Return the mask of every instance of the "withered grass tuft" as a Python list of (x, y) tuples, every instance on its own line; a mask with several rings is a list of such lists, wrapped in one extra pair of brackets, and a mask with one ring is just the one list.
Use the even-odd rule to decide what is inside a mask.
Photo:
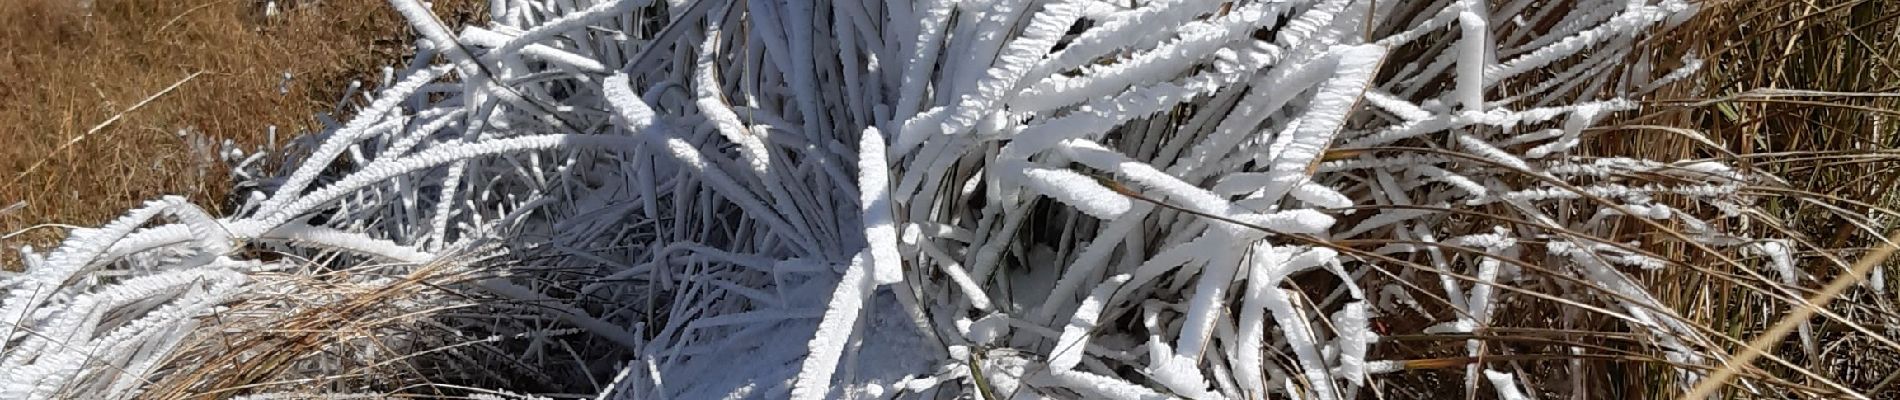
[[(1593, 150), (1599, 154), (1647, 155), (1659, 160), (1692, 157), (1737, 160), (1742, 167), (1780, 178), (1784, 182), (1761, 182), (1748, 189), (1765, 199), (1741, 230), (1761, 233), (1760, 237), (1792, 237), (1799, 279), (1790, 289), (1804, 298), (1839, 277), (1894, 230), (1900, 198), (1900, 135), (1896, 135), (1900, 85), (1900, 3), (1876, 0), (1762, 1), (1713, 0), (1700, 2), (1701, 12), (1689, 23), (1657, 39), (1658, 56), (1692, 52), (1706, 61), (1700, 74), (1647, 101), (1646, 112), (1605, 133)], [(1812, 351), (1798, 335), (1789, 335), (1769, 352), (1787, 363), (1758, 361), (1740, 371), (1786, 379), (1794, 386), (1827, 387), (1820, 377), (1872, 398), (1900, 398), (1894, 387), (1900, 380), (1900, 351), (1889, 338), (1900, 323), (1894, 304), (1892, 260), (1825, 308), (1840, 318), (1812, 318)], [(1744, 287), (1704, 271), (1668, 270), (1645, 276), (1651, 292), (1712, 331), (1737, 340), (1726, 347), (1729, 354), (1742, 353), (1742, 343), (1756, 338), (1800, 305), (1787, 298)], [(1674, 370), (1658, 363), (1601, 362), (1603, 383), (1618, 387), (1622, 398), (1673, 398), (1682, 395)], [(1761, 259), (1748, 260), (1757, 271), (1739, 271), (1713, 262), (1703, 263), (1722, 275), (1780, 277)], [(1693, 263), (1708, 257), (1668, 243), (1644, 242), (1654, 250)], [(1739, 390), (1733, 381), (1725, 398), (1779, 398), (1789, 392)], [(1641, 126), (1676, 128), (1697, 132), (1720, 146), (1711, 148), (1685, 136)], [(1865, 331), (1843, 323), (1843, 319), (1863, 326)], [(1828, 389), (1807, 393), (1828, 396)]]

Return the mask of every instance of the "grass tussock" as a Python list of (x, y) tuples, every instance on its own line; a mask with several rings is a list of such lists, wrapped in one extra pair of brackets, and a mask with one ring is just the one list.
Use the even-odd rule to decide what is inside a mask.
[[(1890, 399), (1900, 379), (1900, 348), (1888, 332), (1900, 325), (1883, 265), (1863, 283), (1837, 295), (1818, 290), (1831, 282), (1863, 279), (1849, 267), (1893, 229), (1900, 178), (1892, 120), (1900, 98), (1885, 96), (1900, 85), (1900, 4), (1874, 0), (1779, 1), (1708, 1), (1694, 21), (1652, 41), (1652, 60), (1693, 54), (1706, 62), (1700, 73), (1648, 100), (1647, 112), (1600, 130), (1592, 152), (1668, 160), (1704, 158), (1731, 162), (1771, 178), (1746, 189), (1766, 200), (1751, 214), (1722, 229), (1793, 239), (1796, 277), (1777, 276), (1763, 256), (1709, 253), (1682, 239), (1678, 226), (1630, 224), (1606, 239), (1666, 256), (1672, 267), (1633, 275), (1650, 292), (1716, 342), (1714, 358), (1732, 357), (1810, 298), (1832, 300), (1824, 313), (1771, 348), (1763, 360), (1731, 366), (1739, 376), (1727, 396), (1768, 398), (1861, 396)], [(181, 354), (178, 372), (153, 385), (160, 397), (183, 397), (222, 390), (303, 391), (379, 386), (386, 391), (431, 384), (458, 371), (412, 358), (458, 345), (427, 324), (431, 315), (462, 312), (446, 306), (413, 307), (414, 301), (468, 277), (426, 265), (402, 276), (364, 281), (346, 271), (284, 278), (292, 290), (235, 304), (231, 316), (248, 311), (275, 317), (252, 319), (193, 341)], [(1565, 300), (1523, 298), (1500, 305), (1495, 323), (1470, 334), (1391, 335), (1379, 345), (1378, 358), (1403, 360), (1404, 373), (1371, 383), (1388, 398), (1456, 398), (1470, 394), (1467, 368), (1475, 363), (1521, 376), (1537, 398), (1674, 398), (1683, 394), (1682, 368), (1707, 375), (1717, 370), (1667, 360), (1661, 347), (1633, 331), (1629, 322), (1606, 316), (1567, 318), (1582, 312)], [(276, 93), (277, 69), (255, 66), (255, 73), (209, 72), (114, 125), (64, 151), (34, 150), (58, 159), (5, 189), (36, 188), (55, 204), (66, 195), (42, 188), (83, 188), (62, 180), (79, 175), (52, 168), (109, 168), (112, 163), (83, 162), (100, 158), (154, 164), (148, 172), (191, 171), (190, 147), (170, 147), (167, 158), (82, 156), (185, 145), (168, 126), (206, 126), (260, 133), (234, 124), (302, 116), (330, 108), (331, 104)], [(64, 133), (81, 132), (112, 114), (109, 104), (125, 107), (191, 73), (217, 69), (167, 64), (148, 70), (169, 71), (120, 89), (116, 102), (80, 102), (81, 96), (40, 101)], [(128, 202), (151, 195), (121, 181), (110, 188), (83, 189), (68, 196)], [(203, 97), (205, 104), (241, 104), (260, 92), (256, 106), (278, 105), (247, 119), (236, 106), (195, 112), (173, 103)], [(211, 79), (252, 75), (266, 90), (232, 88), (230, 93), (209, 92)], [(352, 72), (341, 72), (330, 82), (295, 79), (293, 93), (330, 93)], [(1417, 332), (1432, 320), (1402, 316), (1379, 320), (1380, 331)], [(306, 28), (337, 34), (338, 26), (289, 23), (248, 31), (264, 37)], [(97, 33), (80, 18), (76, 30), (37, 30), (55, 42)], [(1556, 293), (1575, 282), (1555, 278), (1528, 283), (1516, 290)], [(211, 171), (194, 180), (205, 196), (223, 185)], [(1487, 347), (1486, 357), (1462, 356), (1472, 342)], [(98, 204), (96, 218), (108, 216), (124, 204)], [(0, 217), (13, 224), (36, 210)], [(393, 345), (378, 338), (393, 336), (410, 341)], [(184, 174), (166, 174), (164, 182), (188, 179)], [(302, 101), (303, 112), (281, 103)], [(396, 377), (390, 382), (372, 382), (374, 376)], [(111, 11), (103, 3), (92, 19)], [(1693, 201), (1675, 204), (1693, 212)], [(272, 309), (302, 310), (274, 315)], [(199, 130), (221, 139), (213, 128)]]
[[(140, 201), (166, 194), (183, 194), (200, 204), (216, 205), (231, 185), (217, 151), (227, 139), (246, 151), (267, 142), (270, 127), (276, 126), (279, 142), (320, 126), (319, 114), (333, 113), (353, 79), (373, 88), (383, 66), (400, 59), (407, 47), (406, 24), (380, 0), (325, 0), (318, 6), (295, 7), (296, 1), (278, 1), (287, 6), (274, 16), (265, 16), (262, 2), (246, 0), (99, 0), (88, 2), (57, 0), (9, 0), (0, 7), (0, 73), (0, 127), (0, 193), (0, 247), (47, 246), (64, 234), (58, 229), (19, 230), (44, 224), (97, 225)], [(441, 15), (466, 19), (484, 15), (477, 8), (484, 0), (435, 1)], [(0, 260), (16, 256), (10, 249)]]
[[(1705, 269), (1669, 269), (1643, 277), (1649, 289), (1684, 315), (1727, 338), (1726, 353), (1736, 355), (1808, 300), (1833, 300), (1798, 332), (1772, 343), (1767, 356), (1736, 370), (1781, 381), (1782, 391), (1752, 392), (1743, 386), (1762, 387), (1763, 379), (1730, 382), (1728, 396), (1746, 397), (1795, 395), (1846, 396), (1842, 389), (1873, 398), (1897, 398), (1894, 386), (1900, 382), (1900, 349), (1890, 337), (1900, 318), (1893, 306), (1891, 260), (1860, 274), (1851, 274), (1851, 264), (1871, 254), (1892, 233), (1900, 198), (1900, 174), (1893, 150), (1900, 146), (1893, 121), (1900, 104), (1900, 4), (1867, 0), (1781, 1), (1707, 1), (1695, 19), (1652, 46), (1660, 57), (1691, 53), (1705, 61), (1701, 73), (1650, 98), (1648, 112), (1602, 132), (1594, 153), (1635, 155), (1660, 159), (1700, 158), (1728, 161), (1774, 180), (1747, 188), (1764, 199), (1738, 230), (1791, 239), (1796, 277), (1780, 276), (1761, 255), (1740, 260), (1743, 269), (1680, 245), (1644, 239), (1645, 232), (1631, 232), (1654, 251)], [(1681, 395), (1674, 372), (1664, 363), (1592, 362), (1601, 365), (1602, 376), (1645, 376), (1624, 381), (1625, 398), (1673, 398)], [(1839, 295), (1822, 293), (1822, 288), (1837, 281), (1855, 283)]]

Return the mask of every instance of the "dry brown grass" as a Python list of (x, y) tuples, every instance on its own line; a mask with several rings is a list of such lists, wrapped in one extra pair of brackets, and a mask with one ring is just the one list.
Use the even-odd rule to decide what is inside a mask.
[[(291, 295), (255, 296), (234, 302), (214, 320), (219, 329), (201, 330), (176, 350), (140, 395), (146, 399), (217, 399), (252, 393), (336, 393), (368, 392), (445, 398), (456, 389), (442, 385), (478, 381), (496, 374), (466, 356), (493, 352), (491, 339), (465, 337), (437, 320), (437, 315), (481, 309), (477, 299), (455, 291), (461, 283), (478, 277), (468, 265), (481, 261), (478, 256), (453, 257), (414, 267), (367, 266), (312, 274), (261, 274), (257, 276)], [(390, 277), (386, 280), (363, 281), (357, 274)]]
[[(1802, 278), (1797, 292), (1804, 296), (1840, 276), (1893, 228), (1896, 215), (1880, 215), (1900, 204), (1900, 167), (1894, 154), (1877, 155), (1900, 147), (1900, 136), (1893, 135), (1900, 98), (1869, 96), (1900, 90), (1900, 3), (1878, 0), (1710, 0), (1694, 20), (1654, 43), (1663, 55), (1693, 51), (1707, 61), (1702, 72), (1692, 80), (1671, 88), (1650, 101), (1648, 112), (1628, 122), (1696, 130), (1722, 146), (1718, 150), (1680, 136), (1639, 129), (1606, 129), (1595, 150), (1602, 154), (1642, 155), (1656, 160), (1701, 157), (1733, 160), (1745, 168), (1786, 179), (1786, 186), (1765, 184), (1751, 190), (1767, 199), (1749, 226), (1734, 227), (1772, 237), (1795, 237)], [(1819, 376), (1875, 398), (1900, 398), (1892, 389), (1899, 377), (1900, 352), (1841, 322), (1853, 321), (1889, 338), (1900, 321), (1891, 298), (1863, 287), (1848, 291), (1827, 309), (1845, 318), (1813, 318), (1818, 352), (1808, 353), (1792, 334), (1771, 352), (1789, 363), (1756, 361), (1754, 370), (1802, 385), (1820, 386)], [(1673, 270), (1646, 276), (1652, 293), (1704, 326), (1738, 341), (1752, 340), (1790, 313), (1794, 304), (1701, 271)], [(1673, 398), (1680, 394), (1670, 369), (1651, 364), (1625, 368), (1626, 394), (1635, 398)], [(1653, 250), (1733, 276), (1773, 273), (1764, 267), (1751, 271), (1738, 270), (1691, 251), (1664, 245)], [(1767, 99), (1747, 94), (1762, 89), (1794, 89), (1864, 94), (1852, 96), (1810, 96)], [(1741, 353), (1742, 345), (1728, 345), (1728, 353)], [(1891, 292), (1895, 282), (1889, 275), (1884, 279)], [(1749, 397), (1743, 392), (1730, 392), (1727, 396)]]
[[(1623, 116), (1622, 125), (1597, 129), (1588, 154), (1664, 160), (1715, 158), (1787, 180), (1785, 184), (1762, 182), (1748, 191), (1761, 197), (1760, 213), (1723, 230), (1794, 239), (1801, 279), (1782, 293), (1777, 275), (1760, 259), (1743, 258), (1738, 265), (1695, 249), (1651, 226), (1627, 226), (1613, 238), (1630, 242), (1684, 264), (1654, 272), (1632, 273), (1665, 305), (1722, 338), (1720, 353), (1743, 354), (1743, 343), (1762, 337), (1800, 307), (1794, 297), (1832, 299), (1825, 309), (1834, 315), (1810, 318), (1816, 351), (1807, 352), (1797, 334), (1780, 338), (1764, 358), (1737, 369), (1760, 393), (1731, 390), (1718, 398), (1849, 398), (1830, 387), (1832, 383), (1874, 399), (1900, 399), (1900, 347), (1890, 345), (1900, 329), (1900, 309), (1896, 311), (1894, 261), (1882, 266), (1886, 294), (1860, 284), (1837, 294), (1818, 291), (1836, 280), (1863, 282), (1847, 270), (1900, 224), (1900, 135), (1895, 134), (1900, 118), (1900, 2), (1888, 0), (1707, 0), (1691, 22), (1642, 43), (1661, 69), (1675, 67), (1670, 62), (1691, 51), (1706, 62), (1700, 73), (1645, 100), (1644, 112)], [(1553, 327), (1552, 316), (1575, 310), (1557, 302), (1504, 303), (1490, 335), (1483, 337), (1495, 367), (1506, 364), (1547, 398), (1675, 399), (1684, 394), (1677, 366), (1661, 359), (1656, 345), (1629, 337), (1627, 323), (1586, 313), (1576, 323)], [(1464, 358), (1425, 359), (1436, 364), (1387, 380), (1389, 398), (1463, 398)], [(1403, 335), (1387, 339), (1386, 350), (1416, 356), (1462, 356), (1462, 337)], [(1765, 98), (1762, 89), (1786, 89), (1852, 93), (1844, 95)], [(1712, 147), (1668, 129), (1697, 132), (1717, 144)], [(1546, 357), (1504, 361), (1512, 352), (1554, 354)], [(1395, 331), (1415, 331), (1417, 321), (1393, 321)], [(1589, 349), (1583, 356), (1563, 356), (1567, 345)], [(1584, 366), (1580, 371), (1566, 367), (1573, 360)], [(1688, 208), (1705, 216), (1714, 211)]]
[[(316, 114), (331, 111), (352, 79), (372, 86), (381, 66), (402, 60), (408, 27), (382, 0), (320, 0), (267, 19), (255, 0), (95, 0), (89, 12), (70, 0), (0, 0), (0, 84), (0, 194), (0, 214), (0, 235), (41, 224), (97, 225), (141, 201), (165, 194), (185, 194), (199, 204), (216, 205), (231, 185), (211, 146), (193, 146), (194, 136), (215, 143), (230, 139), (246, 149), (265, 142), (268, 126), (277, 126), (279, 141), (318, 126)], [(0, 241), (7, 260), (19, 245), (45, 246), (63, 235), (62, 229), (36, 229)], [(465, 18), (479, 16), (478, 0), (435, 1), (440, 15)], [(135, 110), (130, 107), (195, 73), (200, 75)], [(88, 130), (122, 112), (124, 117), (88, 136)], [(285, 72), (294, 76), (279, 93)]]

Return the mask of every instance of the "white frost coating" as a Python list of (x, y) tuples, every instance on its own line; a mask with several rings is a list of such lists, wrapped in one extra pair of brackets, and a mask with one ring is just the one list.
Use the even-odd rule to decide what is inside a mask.
[[(1496, 300), (1491, 297), (1495, 291), (1502, 262), (1496, 257), (1482, 257), (1477, 260), (1478, 268), (1476, 275), (1477, 281), (1473, 284), (1466, 302), (1469, 311), (1460, 317), (1460, 326), (1482, 326), (1491, 324), (1490, 316)], [(1515, 246), (1515, 240), (1508, 236), (1508, 230), (1499, 226), (1492, 235), (1474, 235), (1452, 239), (1452, 243), (1466, 242), (1492, 255), (1503, 256), (1497, 253)], [(1474, 340), (1468, 342), (1468, 352), (1470, 356), (1477, 357), (1482, 344)]]
[(1290, 194), (1295, 198), (1312, 205), (1324, 208), (1346, 208), (1354, 205), (1350, 197), (1324, 185), (1309, 182), (1301, 184)]
[(701, 46), (702, 53), (697, 60), (701, 67), (694, 74), (695, 105), (722, 137), (738, 146), (752, 174), (760, 180), (771, 198), (773, 208), (791, 224), (798, 226), (804, 226), (809, 224), (796, 208), (797, 202), (785, 188), (780, 175), (772, 171), (772, 156), (763, 140), (751, 132), (727, 103), (719, 89), (720, 83), (712, 55), (717, 51), (719, 44), (716, 35), (707, 39)]
[(1366, 302), (1354, 302), (1346, 305), (1345, 309), (1336, 314), (1333, 319), (1338, 331), (1336, 341), (1339, 352), (1337, 374), (1354, 385), (1362, 385), (1368, 374), (1366, 357), (1372, 343), (1377, 342), (1378, 334), (1370, 329), (1368, 308)]
[(1291, 234), (1317, 234), (1326, 232), (1336, 221), (1334, 217), (1321, 211), (1310, 209), (1296, 209), (1268, 214), (1246, 214), (1235, 216), (1234, 219), (1254, 225), (1266, 228), (1274, 233)]
[(602, 94), (605, 99), (614, 109), (623, 122), (637, 129), (643, 129), (653, 124), (655, 115), (652, 109), (634, 92), (630, 82), (630, 78), (624, 73), (618, 73), (606, 78), (602, 85)]
[(1034, 167), (1024, 169), (1027, 186), (1075, 208), (1091, 216), (1106, 220), (1114, 219), (1127, 212), (1132, 206), (1132, 200), (1128, 197), (1102, 186), (1092, 178), (1069, 170)]
[[(1088, 30), (1079, 35), (1063, 49), (1053, 54), (1028, 74), (1035, 77), (1050, 77), (1062, 71), (1082, 66), (1112, 51), (1132, 46), (1152, 45), (1163, 38), (1169, 31), (1161, 29), (1149, 29), (1156, 26), (1177, 26), (1213, 6), (1214, 2), (1206, 0), (1166, 0), (1142, 4), (1136, 9), (1113, 13), (1099, 23), (1097, 28)], [(1096, 1), (1097, 8), (1103, 8), (1104, 2)]]
[(317, 174), (335, 157), (341, 154), (351, 145), (361, 139), (362, 133), (376, 123), (377, 119), (428, 82), (447, 72), (446, 68), (428, 68), (405, 77), (401, 82), (386, 90), (386, 96), (374, 103), (333, 138), (326, 142), (310, 156), (310, 160), (291, 175), (279, 191), (263, 204), (260, 208), (267, 211), (273, 211), (292, 199), (291, 195), (301, 190), (316, 178)]
[(1046, 384), (1074, 390), (1088, 398), (1124, 400), (1157, 400), (1174, 398), (1137, 384), (1122, 380), (1085, 372), (1061, 370), (1048, 372), (1048, 377), (1043, 380)]
[(995, 342), (1007, 336), (1010, 331), (1010, 318), (1007, 314), (999, 313), (992, 313), (970, 323), (966, 331), (966, 337), (974, 343), (987, 345)]
[[(1768, 265), (1776, 272), (1782, 284), (1790, 286), (1796, 286), (1801, 278), (1800, 272), (1795, 266), (1790, 247), (1783, 241), (1775, 240), (1761, 242), (1753, 247), (1758, 252), (1768, 257), (1769, 261)], [(1812, 324), (1804, 321), (1797, 329), (1797, 334), (1807, 355), (1814, 356), (1820, 354), (1817, 343), (1812, 332)]]
[(1512, 374), (1487, 369), (1482, 372), (1497, 391), (1500, 399), (1507, 400), (1528, 400), (1529, 398), (1517, 387), (1516, 380)]
[(829, 301), (825, 314), (808, 346), (809, 352), (801, 364), (791, 395), (792, 399), (813, 400), (826, 398), (831, 390), (831, 378), (838, 368), (846, 343), (859, 340), (853, 332), (865, 302), (870, 298), (874, 285), (869, 274), (869, 254), (860, 253), (845, 270)]
[[(1324, 208), (1338, 208), (1349, 207), (1353, 205), (1351, 198), (1331, 188), (1312, 182), (1305, 182), (1296, 186), (1289, 194), (1295, 198), (1313, 205)], [(1270, 175), (1262, 173), (1241, 173), (1227, 176), (1210, 190), (1220, 194), (1240, 194), (1258, 191), (1270, 184)]]
[(873, 279), (879, 286), (903, 282), (902, 264), (897, 247), (897, 233), (892, 218), (888, 171), (885, 155), (885, 142), (882, 134), (874, 127), (869, 127), (861, 136), (858, 181), (866, 241), (868, 241)]
[(1515, 170), (1535, 172), (1526, 161), (1521, 158), (1494, 146), (1483, 140), (1469, 134), (1457, 134), (1456, 139), (1459, 144), (1465, 147), (1465, 149), (1483, 157), (1499, 163)]
[(558, 34), (587, 27), (592, 22), (616, 17), (632, 9), (649, 5), (654, 0), (608, 0), (593, 5), (586, 9), (562, 15), (532, 28), (511, 39), (500, 47), (502, 54), (516, 53), (530, 44), (549, 39)]
[(1267, 383), (1263, 380), (1265, 376), (1262, 349), (1266, 339), (1266, 327), (1264, 318), (1267, 298), (1280, 282), (1278, 278), (1285, 275), (1283, 268), (1289, 254), (1287, 250), (1264, 242), (1254, 244), (1254, 256), (1248, 268), (1247, 288), (1242, 295), (1242, 307), (1238, 317), (1237, 347), (1232, 361), (1235, 377), (1249, 397), (1263, 396), (1268, 390)]
[(1197, 363), (1195, 359), (1179, 355), (1171, 350), (1164, 342), (1149, 342), (1150, 364), (1147, 372), (1156, 381), (1166, 387), (1174, 394), (1191, 399), (1217, 399), (1222, 398), (1208, 390), (1208, 383), (1195, 365)]
[(1458, 14), (1458, 18), (1461, 36), (1459, 46), (1457, 93), (1458, 99), (1465, 112), (1481, 112), (1485, 110), (1484, 94), (1485, 86), (1488, 82), (1484, 79), (1488, 58), (1487, 53), (1492, 47), (1489, 41), (1489, 32), (1485, 17), (1480, 14), (1483, 10), (1482, 3), (1475, 1), (1462, 1), (1468, 9)]
[(1084, 68), (1081, 77), (1068, 78), (1058, 75), (1032, 86), (1018, 97), (1014, 105), (1033, 112), (1065, 105), (1065, 101), (1055, 99), (1084, 99), (1107, 95), (1127, 87), (1150, 84), (1178, 73), (1191, 65), (1197, 59), (1192, 55), (1209, 54), (1260, 24), (1271, 20), (1265, 9), (1269, 5), (1262, 3), (1252, 3), (1238, 6), (1228, 14), (1211, 20), (1193, 22), (1182, 26), (1168, 28), (1179, 38), (1132, 56), (1126, 61), (1107, 66)]
[(1331, 375), (1303, 313), (1290, 301), (1293, 297), (1290, 290), (1276, 289), (1268, 289), (1263, 297), (1266, 308), (1271, 311), (1281, 329), (1282, 337), (1292, 349), (1296, 356), (1299, 366), (1308, 382), (1314, 382), (1313, 393), (1318, 399), (1327, 400), (1340, 398), (1333, 384)]
[(1062, 35), (1080, 16), (1078, 6), (1067, 0), (1060, 0), (1042, 3), (1042, 10), (1034, 16), (1019, 37), (1009, 42), (997, 57), (996, 65), (988, 70), (983, 79), (977, 81), (973, 93), (968, 94), (956, 104), (956, 109), (945, 122), (944, 134), (957, 134), (975, 125), (978, 119), (997, 112), (993, 106), (1001, 100), (1010, 97), (1015, 93), (1009, 93), (1029, 70), (1033, 62), (1043, 58)]
[(1310, 107), (1299, 126), (1287, 140), (1287, 145), (1272, 162), (1268, 176), (1269, 185), (1264, 190), (1263, 198), (1274, 201), (1309, 178), (1305, 171), (1332, 143), (1335, 135), (1369, 83), (1373, 73), (1386, 55), (1386, 49), (1375, 45), (1360, 45), (1341, 50), (1337, 56), (1339, 69), (1335, 78), (1323, 83), (1310, 102)]
[(1222, 216), (1231, 215), (1241, 211), (1226, 200), (1206, 190), (1184, 182), (1155, 168), (1151, 165), (1130, 160), (1093, 142), (1082, 140), (1070, 140), (1062, 143), (1062, 150), (1073, 159), (1088, 166), (1113, 172), (1123, 175), (1135, 183), (1155, 189), (1161, 194), (1184, 203), (1180, 205), (1192, 210)]
[(1092, 291), (1076, 310), (1075, 314), (1065, 327), (1057, 343), (1049, 364), (1051, 369), (1058, 372), (1072, 370), (1080, 363), (1083, 352), (1088, 343), (1090, 332), (1095, 329), (1103, 309), (1103, 304), (1129, 279), (1129, 275), (1119, 275), (1110, 278)]
[[(598, 61), (585, 56), (539, 43), (528, 44), (520, 49), (522, 55), (593, 73), (608, 73), (609, 69)], [(512, 38), (508, 35), (474, 26), (464, 27), (459, 39), (473, 45), (495, 48), (500, 48)]]
[[(1178, 355), (1198, 359), (1202, 358), (1211, 340), (1216, 321), (1225, 315), (1225, 303), (1229, 289), (1236, 280), (1236, 272), (1245, 253), (1229, 247), (1206, 260), (1199, 280), (1192, 291), (1188, 309), (1177, 342)], [(1216, 231), (1213, 240), (1227, 242), (1233, 241), (1227, 231)]]
[(1493, 81), (1516, 75), (1547, 65), (1570, 55), (1578, 54), (1584, 49), (1615, 37), (1620, 33), (1644, 29), (1659, 22), (1665, 17), (1690, 8), (1687, 3), (1679, 1), (1663, 1), (1655, 6), (1642, 6), (1619, 13), (1613, 18), (1587, 30), (1565, 37), (1558, 41), (1490, 68), (1485, 76), (1487, 80)]
[(1406, 122), (1413, 122), (1426, 120), (1432, 118), (1433, 114), (1415, 104), (1396, 97), (1382, 90), (1370, 89), (1365, 94), (1365, 99), (1370, 104), (1392, 113), (1396, 115)]
[(295, 223), (290, 223), (272, 230), (264, 235), (264, 239), (277, 239), (329, 248), (345, 250), (364, 255), (374, 256), (382, 259), (406, 263), (422, 263), (435, 258), (435, 255), (415, 248), (384, 240), (367, 237), (360, 234), (328, 228)]

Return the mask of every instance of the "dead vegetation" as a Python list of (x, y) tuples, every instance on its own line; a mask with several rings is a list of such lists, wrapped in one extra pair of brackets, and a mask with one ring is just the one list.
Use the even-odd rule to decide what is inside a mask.
[[(1740, 371), (1786, 378), (1794, 385), (1824, 388), (1828, 379), (1873, 398), (1897, 398), (1893, 385), (1900, 382), (1900, 351), (1890, 338), (1900, 319), (1893, 305), (1891, 260), (1862, 277), (1849, 275), (1850, 264), (1874, 252), (1893, 231), (1900, 194), (1900, 173), (1893, 150), (1900, 147), (1893, 119), (1900, 109), (1900, 62), (1900, 4), (1878, 0), (1768, 1), (1705, 1), (1696, 19), (1655, 43), (1666, 53), (1692, 52), (1706, 62), (1700, 74), (1649, 101), (1646, 114), (1628, 121), (1597, 142), (1597, 153), (1638, 155), (1663, 159), (1694, 158), (1733, 160), (1742, 167), (1781, 178), (1785, 182), (1748, 188), (1766, 199), (1742, 230), (1794, 239), (1799, 278), (1789, 289), (1805, 298), (1814, 298), (1823, 287), (1839, 279), (1858, 283), (1832, 299), (1827, 309), (1837, 316), (1812, 318), (1810, 344), (1790, 333), (1769, 352), (1786, 363), (1760, 360)], [(1743, 286), (1740, 281), (1755, 280), (1758, 285), (1775, 285), (1773, 272), (1760, 259), (1748, 260), (1754, 271), (1739, 270), (1682, 247), (1650, 242), (1655, 250), (1679, 260), (1710, 266), (1710, 271), (1674, 269), (1645, 277), (1653, 293), (1709, 329), (1738, 341), (1728, 345), (1728, 354), (1744, 353), (1742, 342), (1754, 340), (1801, 306), (1787, 297)], [(1635, 373), (1648, 378), (1624, 380), (1627, 398), (1673, 398), (1679, 395), (1666, 365), (1606, 362), (1606, 376)], [(1714, 147), (1668, 129), (1693, 131), (1713, 142)]]
[[(406, 25), (380, 0), (325, 0), (283, 9), (275, 16), (265, 16), (262, 2), (251, 0), (94, 0), (89, 9), (69, 0), (9, 0), (0, 6), (0, 63), (0, 129), (0, 210), (0, 246), (8, 249), (0, 260), (10, 260), (19, 245), (49, 246), (65, 234), (55, 224), (94, 226), (147, 199), (166, 194), (184, 194), (200, 204), (215, 205), (231, 184), (216, 152), (226, 139), (247, 150), (267, 143), (273, 125), (281, 142), (320, 125), (317, 115), (333, 112), (353, 79), (373, 88), (383, 66), (401, 60), (407, 42)], [(436, 1), (438, 13), (466, 20), (482, 16), (479, 0)]]

